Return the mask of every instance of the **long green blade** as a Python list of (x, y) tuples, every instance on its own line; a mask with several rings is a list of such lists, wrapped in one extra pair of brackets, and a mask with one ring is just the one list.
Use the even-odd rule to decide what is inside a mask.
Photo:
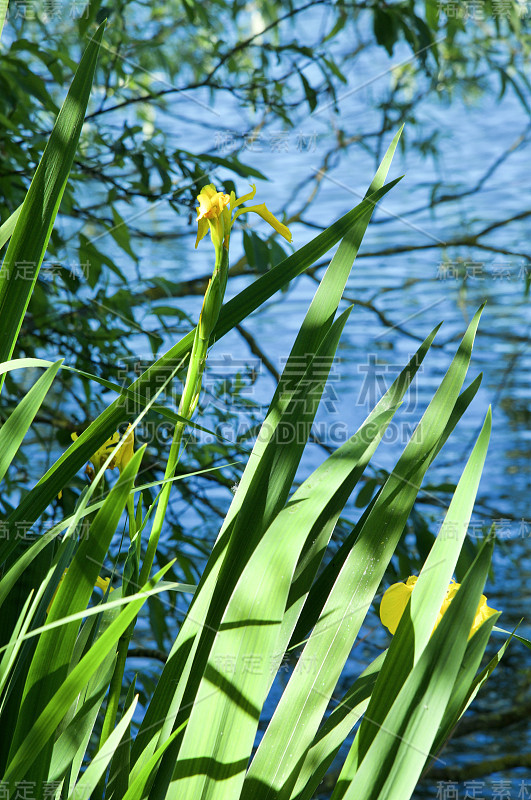
[[(495, 617), (490, 617), (473, 636), (468, 643), (466, 652), (453, 688), (450, 699), (431, 749), (433, 753), (437, 753), (445, 743), (457, 723), (475, 695), (475, 677), (495, 623)], [(497, 664), (502, 653), (498, 654)]]
[(4, 477), (49, 389), (62, 362), (60, 360), (47, 369), (21, 401), (0, 429), (0, 483)]
[(422, 569), (409, 604), (409, 613), (403, 617), (399, 635), (394, 635), (387, 658), (372, 696), (367, 713), (367, 718), (360, 727), (358, 749), (361, 762), (402, 685), (427, 645), (451, 580), (467, 531), (476, 496), (489, 442), (491, 427), (491, 413), (489, 409), (480, 434), (461, 477), (440, 530)]
[(0, 36), (1, 36), (7, 13), (8, 4), (8, 0), (0, 0)]
[[(22, 206), (21, 204), (0, 227), (0, 250), (10, 238), (15, 228)], [(0, 0), (0, 15), (1, 13), (1, 4), (6, 0)]]
[[(479, 311), (471, 323), (448, 371), (406, 448), (378, 497), (338, 575), (318, 621), (258, 748), (248, 773), (242, 798), (265, 798), (271, 790), (278, 793), (285, 784), (292, 785), (296, 779), (297, 770), (316, 733), (342, 669), (398, 541), (438, 441), (445, 428), (462, 386), (470, 360), (472, 346), (480, 315)], [(306, 664), (316, 665), (310, 672)]]
[[(66, 616), (86, 609), (110, 543), (123, 511), (143, 454), (143, 449), (139, 449), (135, 454), (112, 489), (91, 525), (88, 536), (84, 537), (69, 568), (58, 590), (48, 615), (48, 622), (52, 623)], [(65, 679), (67, 675), (79, 629), (79, 622), (71, 622), (41, 635), (27, 675), (24, 693), (10, 752), (15, 752), (23, 742), (37, 717)], [(50, 765), (43, 762), (42, 767), (44, 779)], [(51, 745), (47, 750), (45, 758), (51, 759)], [(37, 765), (33, 772), (37, 775)]]
[(123, 611), (88, 651), (69, 674), (53, 697), (38, 717), (34, 718), (32, 726), (11, 759), (3, 779), (6, 784), (11, 784), (12, 788), (28, 774), (43, 748), (53, 738), (59, 724), (77, 697), (100, 666), (123, 633), (132, 622), (147, 599), (150, 589), (156, 585), (173, 563), (172, 561), (161, 570), (140, 590), (139, 597), (134, 596)]
[[(378, 494), (373, 500), (340, 548), (318, 576), (311, 589), (308, 598), (305, 603), (291, 639), (290, 646), (293, 647), (304, 640), (317, 621), (327, 598), (335, 582), (337, 575), (348, 556), (363, 527), (367, 518), (379, 496)], [(455, 404), (447, 424), (435, 448), (430, 457), (430, 466), (439, 453), (448, 438), (476, 395), (481, 383), (481, 375), (479, 375), (471, 383), (459, 396)]]
[[(35, 285), (74, 158), (92, 86), (98, 53), (105, 23), (101, 24), (84, 53), (26, 196), (16, 223), (0, 273), (0, 318), (2, 322), (2, 336), (0, 340), (0, 361), (6, 361), (11, 357), (33, 289)], [(23, 279), (20, 273), (21, 265), (24, 269)]]
[[(249, 654), (257, 654), (261, 665), (273, 665), (277, 658), (278, 635), (294, 570), (305, 542), (311, 537), (316, 521), (332, 507), (336, 510), (337, 495), (344, 502), (343, 485), (357, 469), (359, 459), (370, 443), (357, 440), (353, 445), (349, 442), (297, 490), (260, 539), (253, 553), (241, 567), (238, 582), (228, 602), (210, 653), (207, 666), (185, 731), (170, 797), (194, 798), (198, 796), (224, 798), (236, 796), (243, 780), (246, 762), (251, 752), (258, 724), (258, 716), (269, 689), (270, 677), (269, 669), (248, 668)], [(390, 409), (372, 429), (378, 434), (382, 432), (393, 413)], [(234, 670), (223, 671), (223, 654), (234, 654)], [(206, 732), (201, 717), (207, 698), (211, 724)], [(185, 765), (197, 760), (198, 774), (189, 775), (186, 767), (181, 771), (180, 764)], [(337, 325), (337, 331), (329, 345), (333, 354), (341, 328)], [(204, 769), (198, 768), (208, 756), (211, 767)], [(235, 764), (243, 765), (238, 772)], [(255, 533), (249, 529), (248, 536)]]
[[(310, 538), (313, 542), (303, 553), (295, 572), (288, 600), (278, 644), (280, 652), (284, 653), (292, 637), (297, 641), (297, 625), (301, 622), (299, 629), (306, 633), (313, 625), (309, 620), (316, 621), (335, 578), (328, 585), (328, 591), (324, 591), (314, 581), (324, 552), (338, 515), (331, 515), (327, 520), (318, 520), (321, 524), (321, 530), (313, 532)], [(386, 424), (378, 431), (377, 419), (384, 419), (386, 414), (392, 409), (399, 406), (415, 375), (423, 361), (439, 328), (438, 325), (427, 338), (367, 418), (357, 434), (352, 438), (352, 445), (360, 438), (364, 442), (368, 434), (373, 441), (360, 458), (358, 464), (359, 474), (353, 473), (350, 479), (344, 485), (342, 491), (343, 497), (337, 499), (337, 510), (342, 510), (363, 470), (371, 457), (385, 431)], [(335, 457), (341, 458), (346, 449), (344, 445), (336, 452)], [(337, 568), (336, 575), (339, 568), (337, 559), (333, 559)], [(324, 470), (328, 462), (324, 461)], [(369, 433), (372, 427), (373, 435)]]
[(291, 800), (311, 800), (342, 745), (349, 734), (366, 710), (374, 686), (387, 653), (385, 650), (372, 662), (356, 680), (330, 714), (319, 730), (305, 757), (298, 776), (297, 782), (292, 792), (283, 792), (277, 796), (279, 800), (287, 796)]
[(411, 796), (425, 763), (451, 695), (466, 650), (468, 638), (488, 572), (493, 546), (492, 541), (487, 541), (481, 550), (421, 656), (402, 687), (350, 784), (347, 775), (342, 774), (332, 796), (333, 800), (391, 800), (397, 796), (406, 800)]
[(48, 776), (48, 781), (58, 781), (68, 772), (75, 778), (79, 773), (80, 768), (85, 756), (95, 723), (111, 680), (116, 656), (111, 651), (96, 673), (88, 683), (86, 689), (82, 691), (76, 702), (78, 709), (69, 722), (62, 721), (62, 731), (54, 743), (52, 759)]
[(121, 743), (122, 738), (126, 735), (132, 718), (138, 702), (138, 694), (132, 702), (122, 718), (101, 749), (92, 760), (69, 796), (67, 800), (90, 800), (91, 795)]

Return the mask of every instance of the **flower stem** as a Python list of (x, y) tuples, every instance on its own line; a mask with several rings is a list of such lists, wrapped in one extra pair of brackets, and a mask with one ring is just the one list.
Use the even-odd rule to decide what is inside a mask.
[[(215, 266), (205, 294), (199, 322), (196, 328), (186, 379), (179, 405), (178, 414), (186, 419), (190, 419), (198, 403), (206, 360), (209, 341), (218, 319), (226, 286), (228, 265), (228, 250), (224, 247), (217, 249)], [(165, 481), (161, 491), (141, 572), (139, 581), (142, 586), (149, 577), (168, 505), (172, 482), (180, 456), (182, 439), (186, 422), (178, 421), (175, 426), (174, 433), (164, 477)]]

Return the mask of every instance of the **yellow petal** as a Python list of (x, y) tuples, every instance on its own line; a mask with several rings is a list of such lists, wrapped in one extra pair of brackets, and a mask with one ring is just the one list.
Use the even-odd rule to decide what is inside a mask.
[[(116, 445), (119, 439), (119, 434), (115, 433), (97, 450), (89, 460), (90, 460), (97, 472), (99, 470), (109, 455), (109, 450)], [(75, 432), (71, 434), (72, 441), (76, 441), (79, 435)], [(108, 467), (110, 469), (114, 469), (116, 459), (113, 459)], [(89, 474), (88, 469), (87, 470), (87, 474)]]
[[(97, 588), (102, 589), (103, 592), (106, 592), (110, 582), (110, 577), (104, 578), (100, 577), (99, 575), (94, 585), (94, 588)], [(111, 592), (113, 590), (112, 586), (111, 588)]]
[(382, 598), (380, 609), (380, 618), (383, 625), (388, 628), (391, 634), (394, 634), (396, 630), (413, 590), (414, 584), (409, 582), (407, 584), (401, 583), (394, 584), (387, 589)]
[(238, 206), (247, 201), (254, 198), (256, 193), (256, 189), (255, 185), (250, 184), (251, 186), (251, 192), (237, 199), (235, 197), (234, 192), (231, 192), (231, 207), (233, 210)]
[(213, 184), (209, 184), (202, 188), (197, 198), (199, 205), (197, 209), (199, 216), (210, 207), (211, 199), (218, 192)]
[[(383, 596), (380, 608), (380, 618), (384, 626), (388, 628), (391, 634), (395, 633), (410, 596), (417, 580), (417, 576), (412, 576), (404, 583), (398, 583), (391, 586)], [(498, 611), (487, 606), (486, 597), (482, 595), (477, 609), (475, 618), (468, 639), (474, 634), (488, 618)], [(434, 625), (435, 630), (446, 612), (461, 585), (452, 580), (448, 588)]]
[(433, 630), (435, 630), (440, 622), (444, 614), (447, 610), (453, 598), (460, 587), (460, 584), (456, 583), (452, 580), (447, 590), (445, 598), (438, 613)]
[(131, 460), (134, 454), (134, 432), (129, 424), (127, 431), (130, 431), (117, 453), (115, 457), (115, 464), (120, 469), (120, 474)]
[(282, 223), (269, 211), (264, 203), (259, 205), (243, 208), (238, 210), (234, 215), (233, 220), (234, 220), (243, 213), (252, 212), (257, 213), (262, 218), (290, 243), (292, 240), (292, 235), (288, 228)]
[[(231, 216), (231, 211), (228, 206), (223, 209), (221, 217), (223, 225), (224, 237), (226, 246), (228, 249), (228, 245), (232, 223)], [(234, 197), (234, 192), (231, 192), (231, 198)]]
[(201, 218), (198, 222), (198, 231), (195, 246), (197, 249), (198, 244), (204, 237), (208, 231), (209, 225), (208, 227), (208, 222), (205, 218)]
[(461, 584), (458, 583), (452, 580), (447, 590), (447, 599), (451, 600), (456, 594), (459, 589)]
[(197, 209), (198, 214), (197, 219), (198, 223), (202, 219), (213, 219), (219, 216), (230, 201), (230, 195), (216, 191), (214, 185), (210, 184), (202, 189), (197, 198), (199, 205)]
[[(114, 449), (120, 438), (120, 434), (116, 432), (98, 449), (90, 459), (91, 462), (96, 470), (99, 471), (107, 459), (112, 449)], [(106, 468), (109, 469), (114, 469), (116, 465), (116, 454)]]
[(497, 610), (487, 606), (487, 598), (483, 595), (482, 595), (477, 609), (475, 618), (470, 633), (469, 638), (475, 633), (488, 618), (497, 612)]

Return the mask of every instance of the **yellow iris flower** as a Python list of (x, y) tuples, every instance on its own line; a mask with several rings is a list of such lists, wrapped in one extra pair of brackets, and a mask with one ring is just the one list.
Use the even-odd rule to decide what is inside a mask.
[[(388, 628), (391, 634), (395, 633), (401, 618), (418, 578), (414, 576), (410, 576), (405, 583), (396, 583), (389, 587), (383, 596), (380, 607), (380, 618), (383, 625)], [(487, 606), (487, 598), (482, 594), (469, 636), (469, 640), (485, 621), (498, 611)], [(446, 596), (437, 617), (434, 628), (435, 630), (449, 606), (453, 598), (461, 586), (452, 580), (447, 590)]]
[(197, 215), (198, 230), (195, 248), (210, 229), (212, 241), (216, 248), (220, 248), (222, 244), (228, 250), (231, 229), (234, 222), (242, 213), (255, 212), (270, 225), (290, 243), (293, 238), (288, 228), (282, 223), (269, 211), (264, 203), (252, 206), (237, 209), (243, 203), (254, 198), (257, 188), (251, 184), (251, 192), (237, 199), (234, 192), (228, 194), (217, 191), (213, 184), (209, 184), (202, 189), (197, 198), (199, 204), (197, 208), (198, 216)]
[[(120, 474), (133, 457), (134, 451), (134, 433), (130, 424), (126, 430), (130, 432), (109, 464), (107, 469), (114, 469), (118, 467)], [(102, 445), (90, 459), (94, 469), (88, 466), (86, 472), (92, 478), (95, 472), (99, 471), (105, 462), (110, 452), (118, 443), (121, 437), (120, 433), (116, 432)], [(75, 441), (78, 437), (78, 433), (72, 433), (71, 438)]]

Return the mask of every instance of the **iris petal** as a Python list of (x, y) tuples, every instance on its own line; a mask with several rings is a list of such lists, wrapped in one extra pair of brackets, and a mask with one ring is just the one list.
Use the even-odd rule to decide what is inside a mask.
[(195, 246), (196, 249), (198, 245), (204, 237), (208, 231), (208, 224), (207, 219), (203, 218), (198, 221), (198, 231)]
[[(380, 618), (383, 625), (388, 628), (391, 634), (395, 633), (417, 580), (417, 576), (410, 576), (406, 583), (396, 583), (389, 587), (383, 595), (380, 607)], [(498, 611), (487, 606), (487, 598), (482, 594), (476, 613), (472, 627), (468, 638), (470, 639), (483, 623)], [(433, 630), (437, 627), (459, 589), (460, 585), (452, 580), (447, 590), (446, 596), (438, 613)]]
[(254, 198), (256, 193), (256, 189), (255, 185), (251, 185), (252, 191), (245, 195), (240, 198), (236, 199), (234, 194), (235, 193), (231, 192), (231, 208), (234, 209), (238, 206), (247, 201)]
[(233, 221), (234, 220), (243, 213), (252, 212), (256, 213), (289, 242), (292, 242), (292, 235), (288, 228), (282, 223), (269, 211), (264, 203), (258, 205), (240, 209), (234, 213)]
[(409, 585), (402, 583), (397, 583), (388, 588), (382, 599), (380, 607), (380, 618), (383, 625), (388, 628), (391, 634), (394, 634), (396, 630), (413, 590), (413, 585)]
[(477, 609), (476, 614), (470, 634), (471, 637), (481, 626), (489, 617), (496, 613), (496, 610), (491, 608), (487, 606), (486, 597), (482, 595)]

